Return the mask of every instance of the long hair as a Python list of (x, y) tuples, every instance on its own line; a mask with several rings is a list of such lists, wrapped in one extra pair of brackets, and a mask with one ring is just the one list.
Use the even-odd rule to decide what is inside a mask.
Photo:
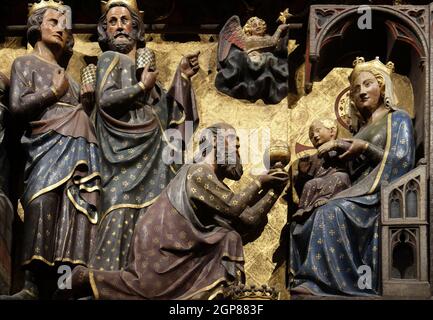
[(132, 10), (125, 4), (116, 4), (112, 6), (100, 17), (97, 28), (98, 34), (98, 42), (101, 49), (104, 52), (110, 49), (108, 43), (109, 45), (109, 37), (107, 33), (107, 14), (110, 9), (115, 6), (121, 6), (126, 7), (129, 11), (131, 15), (133, 28), (134, 32), (134, 36), (137, 43), (137, 48), (145, 47), (145, 27), (144, 23), (139, 15)]
[[(41, 26), (45, 12), (50, 8), (43, 8), (38, 10), (37, 10), (28, 18), (27, 25), (27, 39), (30, 44), (34, 47), (37, 42), (41, 40), (42, 37), (41, 32)], [(65, 48), (60, 61), (59, 60), (59, 65), (66, 68), (71, 57), (73, 53), (74, 39), (72, 33), (68, 30), (64, 30), (67, 34), (67, 39)]]

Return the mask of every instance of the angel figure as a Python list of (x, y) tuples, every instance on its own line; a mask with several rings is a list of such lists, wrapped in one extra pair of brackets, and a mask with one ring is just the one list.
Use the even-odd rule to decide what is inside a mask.
[(215, 80), (215, 86), (221, 92), (238, 99), (244, 99), (254, 102), (261, 99), (267, 104), (277, 104), (288, 95), (288, 54), (287, 50), (288, 44), (288, 24), (281, 24), (272, 36), (266, 34), (267, 25), (262, 19), (255, 17), (250, 18), (242, 29), (239, 16), (232, 16), (226, 23), (220, 32), (218, 48), (218, 73)]

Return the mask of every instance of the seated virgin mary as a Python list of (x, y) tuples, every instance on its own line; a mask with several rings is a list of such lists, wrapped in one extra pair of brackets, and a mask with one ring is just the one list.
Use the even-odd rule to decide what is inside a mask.
[[(378, 226), (381, 212), (380, 199), (381, 184), (393, 181), (408, 172), (414, 167), (415, 157), (414, 133), (411, 119), (407, 113), (398, 108), (391, 78), (394, 66), (390, 61), (385, 65), (377, 58), (366, 63), (363, 58), (357, 58), (354, 62), (354, 68), (349, 77), (351, 106), (359, 121), (352, 126), (356, 133), (353, 138), (326, 143), (318, 149), (319, 156), (333, 150), (342, 155), (340, 159), (348, 163), (352, 186), (336, 195), (325, 204), (316, 208), (308, 219), (302, 223), (292, 223), (290, 233), (290, 262), (292, 278), (290, 285), (291, 292), (295, 294), (368, 296), (378, 294), (379, 258), (379, 243)], [(358, 270), (365, 270), (371, 268), (371, 282), (364, 283)]]

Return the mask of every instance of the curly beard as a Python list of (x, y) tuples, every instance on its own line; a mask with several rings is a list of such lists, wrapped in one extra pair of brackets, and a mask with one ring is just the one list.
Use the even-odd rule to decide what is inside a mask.
[[(119, 32), (109, 38), (108, 42), (108, 46), (110, 50), (118, 52), (124, 54), (128, 54), (134, 47), (137, 41), (135, 35), (135, 31), (130, 34), (123, 32)], [(117, 37), (121, 35), (124, 35), (126, 38), (126, 42), (123, 38), (120, 42)]]
[(224, 173), (224, 177), (228, 178), (228, 179), (237, 181), (241, 179), (241, 177), (243, 174), (243, 167), (240, 156), (238, 154), (234, 154), (225, 150), (219, 155), (221, 156), (216, 156), (216, 160), (218, 164), (218, 159), (224, 159), (224, 163), (220, 163), (219, 165), (222, 170)]

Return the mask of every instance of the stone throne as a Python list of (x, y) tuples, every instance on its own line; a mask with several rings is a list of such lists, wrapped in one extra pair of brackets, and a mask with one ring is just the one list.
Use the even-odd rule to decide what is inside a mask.
[[(413, 122), (416, 134), (416, 168), (396, 181), (382, 188), (381, 249), (381, 291), (384, 296), (419, 296), (427, 297), (432, 295), (432, 286), (433, 272), (431, 267), (433, 255), (433, 241), (427, 236), (433, 232), (430, 222), (433, 218), (431, 181), (432, 159), (429, 152), (431, 143), (431, 130), (430, 125), (431, 109), (430, 80), (431, 76), (430, 61), (432, 52), (428, 40), (431, 36), (431, 21), (433, 17), (433, 4), (423, 6), (402, 5), (398, 6), (371, 6), (319, 5), (311, 6), (310, 11), (306, 50), (305, 77), (304, 89), (307, 93), (311, 92), (315, 82), (322, 80), (334, 67), (350, 67), (356, 56), (364, 56), (367, 61), (379, 56), (382, 61), (394, 61), (397, 73), (407, 77), (413, 89)], [(367, 10), (372, 28), (360, 28), (358, 24), (359, 19), (364, 19)]]

